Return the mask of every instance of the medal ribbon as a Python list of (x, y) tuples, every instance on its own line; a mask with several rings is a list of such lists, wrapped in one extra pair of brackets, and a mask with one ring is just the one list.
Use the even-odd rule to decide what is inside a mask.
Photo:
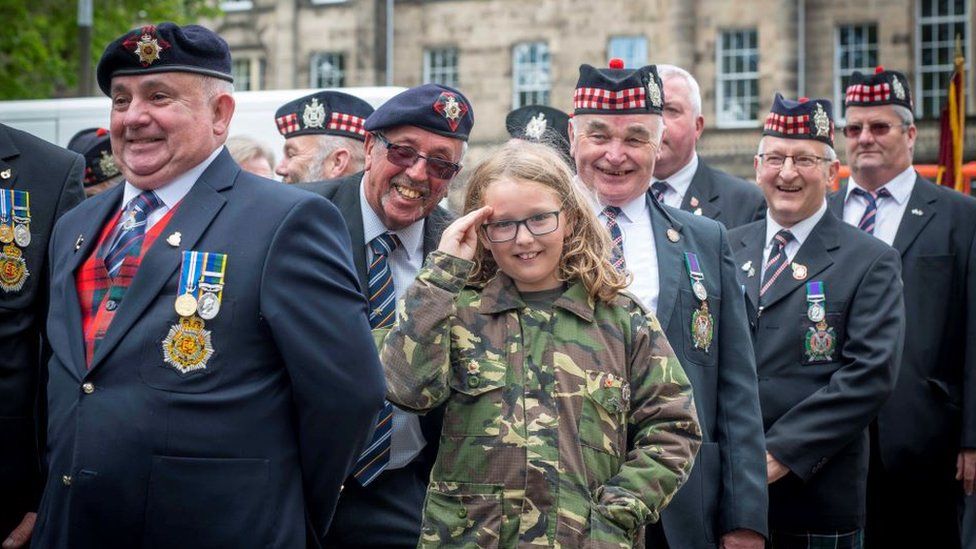
[(7, 224), (10, 218), (11, 202), (11, 198), (12, 190), (3, 190), (0, 194), (0, 222)]
[(701, 283), (704, 279), (704, 275), (702, 271), (696, 254), (691, 252), (685, 252), (685, 261), (689, 276), (690, 284), (694, 293), (695, 282)]
[(815, 321), (812, 312), (814, 308), (818, 304), (822, 304), (824, 314), (826, 314), (825, 299), (825, 293), (822, 281), (811, 281), (806, 284), (806, 288), (808, 307), (808, 315), (812, 321)]
[(220, 289), (214, 292), (218, 299), (218, 303), (222, 298), (222, 289), (224, 285), (224, 281), (227, 259), (227, 255), (218, 253), (204, 252), (202, 261), (203, 269), (199, 279), (200, 283), (215, 286), (219, 286)]
[[(13, 205), (14, 219), (20, 223), (28, 223), (30, 219), (29, 198), (29, 193), (25, 191), (10, 190), (11, 196), (11, 204)], [(16, 214), (20, 212), (19, 216)]]
[(196, 299), (198, 296), (198, 286), (195, 282), (200, 279), (201, 261), (201, 253), (187, 250), (182, 252), (182, 260), (180, 280), (179, 285), (178, 296), (189, 293)]

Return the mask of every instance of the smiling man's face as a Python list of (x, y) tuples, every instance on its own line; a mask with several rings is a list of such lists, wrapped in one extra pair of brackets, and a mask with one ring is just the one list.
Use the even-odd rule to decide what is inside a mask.
[(661, 116), (652, 114), (606, 115), (587, 114), (574, 117), (571, 121), (570, 130), (573, 138), (571, 148), (580, 180), (599, 195), (600, 201), (606, 205), (621, 206), (646, 193), (652, 178), (657, 154), (660, 147), (663, 120)]
[[(818, 160), (812, 167), (798, 168), (794, 158), (806, 156), (826, 159), (825, 143), (810, 139), (789, 139), (771, 136), (767, 136), (763, 138), (763, 158), (757, 155), (755, 159), (756, 179), (765, 196), (770, 215), (780, 225), (787, 228), (815, 214), (824, 203), (829, 184), (839, 168), (839, 161)], [(787, 157), (781, 169), (771, 166), (763, 160), (771, 156)]]

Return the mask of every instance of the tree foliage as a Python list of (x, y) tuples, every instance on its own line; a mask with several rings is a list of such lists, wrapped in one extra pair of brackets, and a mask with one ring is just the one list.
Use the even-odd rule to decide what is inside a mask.
[[(73, 96), (78, 95), (78, 73), (80, 64), (79, 29), (77, 22), (78, 1), (52, 0), (0, 0), (0, 21), (4, 22), (4, 29), (0, 36), (0, 99), (34, 99)], [(93, 0), (93, 19), (91, 47), (91, 69), (93, 74), (104, 47), (126, 31), (144, 24), (171, 21), (183, 24), (220, 13), (212, 0)]]

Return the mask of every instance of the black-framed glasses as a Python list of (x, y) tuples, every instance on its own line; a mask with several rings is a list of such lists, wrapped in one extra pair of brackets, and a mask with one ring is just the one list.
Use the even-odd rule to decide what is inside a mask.
[(801, 169), (807, 169), (812, 168), (822, 162), (827, 162), (831, 161), (830, 159), (810, 154), (794, 155), (785, 155), (774, 153), (765, 153), (758, 155), (761, 159), (764, 166), (780, 169), (785, 165), (786, 159), (792, 159), (794, 166)]
[(867, 128), (870, 133), (876, 137), (887, 135), (894, 126), (905, 126), (905, 124), (893, 124), (885, 122), (873, 122), (866, 126), (861, 124), (848, 124), (843, 130), (843, 132), (847, 138), (854, 139), (858, 138), (863, 130)]
[(482, 229), (488, 240), (494, 243), (500, 243), (510, 241), (517, 237), (519, 226), (524, 226), (534, 237), (542, 236), (556, 231), (559, 226), (559, 214), (561, 210), (536, 214), (520, 220), (504, 220), (482, 224)]
[(451, 179), (461, 170), (461, 165), (442, 159), (434, 158), (420, 154), (416, 149), (408, 146), (391, 143), (381, 133), (372, 134), (387, 148), (387, 160), (398, 167), (409, 168), (422, 158), (426, 161), (426, 172), (429, 177), (440, 179)]

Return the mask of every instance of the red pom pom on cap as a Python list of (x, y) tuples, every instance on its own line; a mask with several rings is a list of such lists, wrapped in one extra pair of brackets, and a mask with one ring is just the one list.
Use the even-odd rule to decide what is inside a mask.
[(619, 70), (624, 68), (624, 61), (619, 58), (613, 58), (609, 60), (609, 69), (615, 69)]
[(805, 103), (809, 101), (809, 98), (807, 97), (800, 97), (798, 100), (799, 103)]
[(101, 137), (108, 134), (109, 133), (107, 129), (101, 128), (97, 128), (96, 131), (96, 135), (97, 137)]
[(884, 67), (880, 65), (878, 66), (877, 66), (875, 70), (875, 74), (879, 74), (885, 71)]

